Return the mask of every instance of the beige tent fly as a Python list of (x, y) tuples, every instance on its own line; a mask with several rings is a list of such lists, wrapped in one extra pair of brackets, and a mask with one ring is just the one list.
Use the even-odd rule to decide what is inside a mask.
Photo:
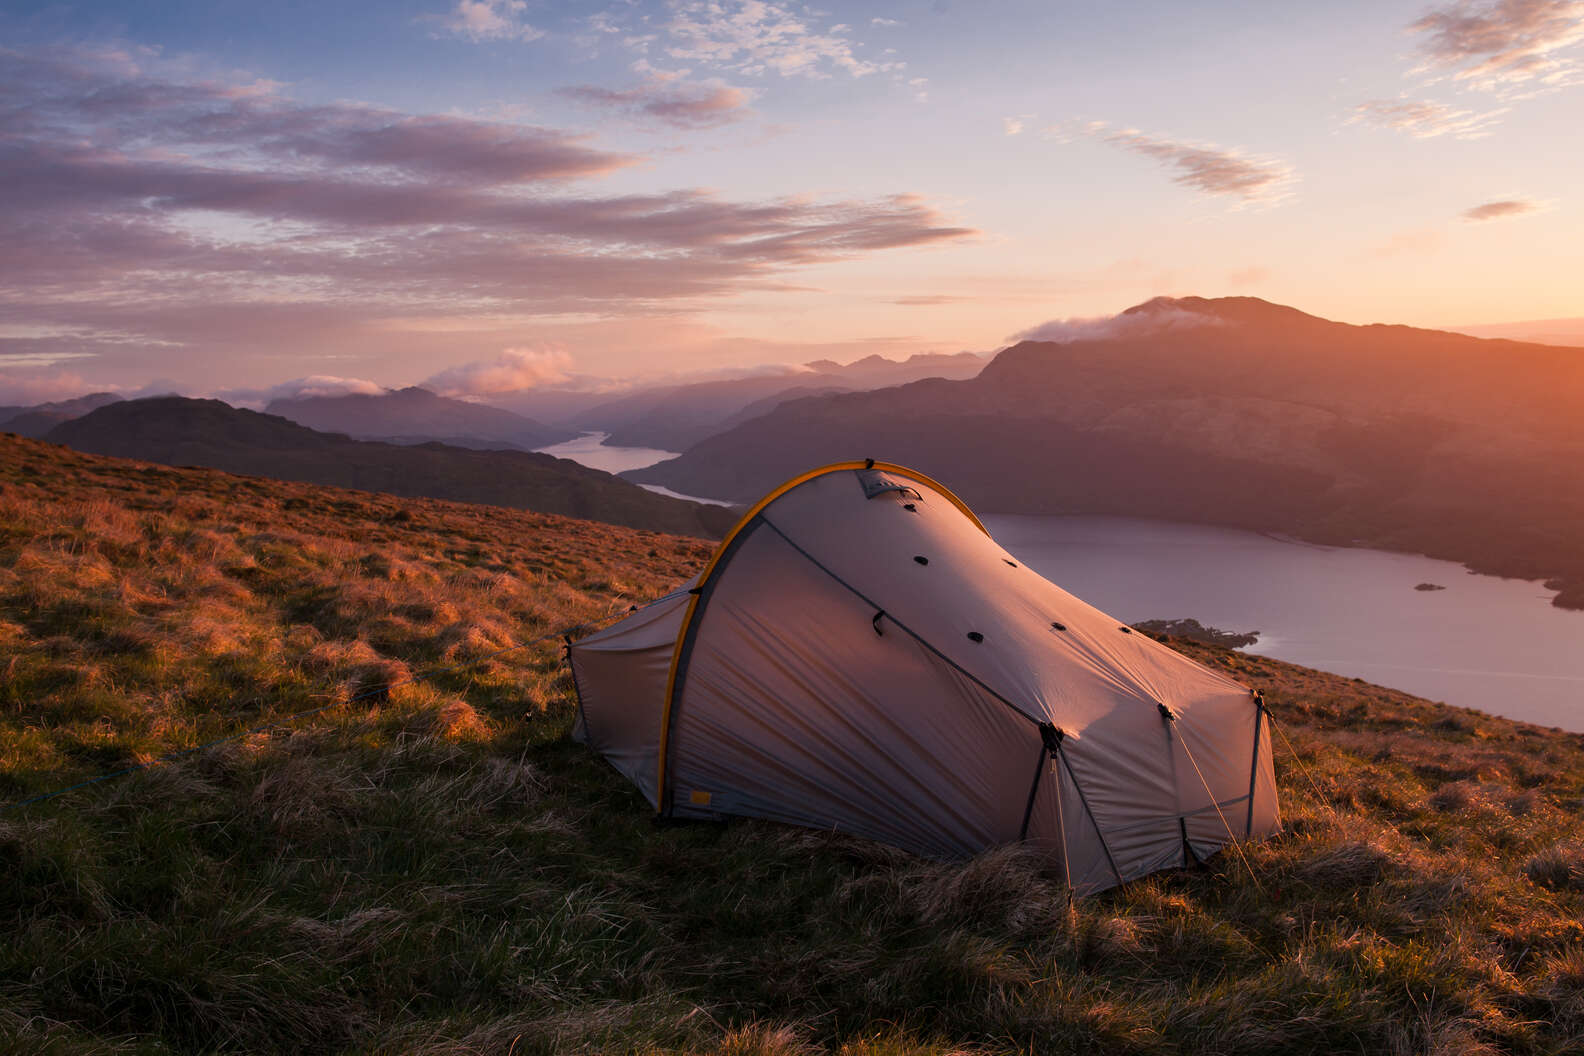
[(1153, 871), (1203, 860), (1230, 841), (1272, 834), (1281, 824), (1264, 705), (1247, 688), (1124, 626), (1041, 577), (998, 546), (963, 502), (925, 475), (894, 465), (852, 461), (824, 467), (790, 480), (753, 507), (724, 541), (698, 580), (569, 647), (580, 704), (575, 736), (604, 754), (667, 817), (747, 816), (857, 834), (933, 857), (959, 857), (1020, 840), (1047, 852), (1078, 893), (1096, 891)]

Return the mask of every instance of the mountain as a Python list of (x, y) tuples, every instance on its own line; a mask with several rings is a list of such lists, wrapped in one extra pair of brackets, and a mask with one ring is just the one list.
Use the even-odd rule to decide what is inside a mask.
[(750, 404), (767, 410), (778, 402), (814, 391), (850, 391), (897, 385), (929, 377), (968, 378), (980, 372), (986, 360), (977, 354), (965, 352), (954, 354), (920, 354), (898, 362), (875, 355), (844, 365), (825, 360), (811, 362), (805, 370), (643, 389), (584, 410), (569, 421), (583, 430), (607, 432), (612, 445), (684, 451), (694, 444), (729, 427)]
[(1584, 347), (1584, 318), (1563, 318), (1465, 327), (1457, 328), (1457, 332), (1479, 337), (1508, 339), (1525, 342), (1580, 347)]
[(1398, 326), (1341, 324), (1252, 298), (1159, 298), (1102, 323), (1080, 326), (1056, 341), (1028, 340), (1003, 350), (973, 380), (927, 380), (899, 387), (792, 401), (694, 447), (681, 457), (624, 475), (690, 494), (748, 501), (791, 474), (827, 461), (869, 456), (914, 465), (953, 486), (976, 510), (1014, 513), (1098, 513), (1175, 519), (1286, 533), (1321, 542), (1378, 546), (1462, 561), (1480, 571), (1550, 581), (1560, 606), (1584, 608), (1584, 434), (1578, 426), (1584, 402), (1584, 349), (1491, 340)]
[(317, 431), (343, 433), (356, 438), (411, 444), (436, 441), (467, 448), (533, 450), (577, 437), (577, 431), (547, 425), (501, 408), (444, 397), (417, 386), (372, 395), (362, 394), (277, 399), (266, 406), (266, 413), (278, 415)]
[[(554, 632), (619, 612), (695, 576), (711, 553), (702, 541), (517, 511), (137, 464), (0, 435), (0, 909), (0, 1051), (18, 1054), (286, 1053), (457, 1056), (632, 1052), (710, 1056), (916, 1056), (996, 1053), (1261, 1056), (1340, 1053), (1563, 1056), (1584, 1036), (1584, 744), (1574, 735), (1416, 699), (1375, 685), (1175, 638), (1167, 644), (1264, 694), (1286, 834), (1092, 898), (1067, 899), (1060, 868), (1014, 844), (962, 862), (929, 861), (854, 837), (754, 820), (656, 827), (646, 800), (595, 752), (569, 740), (577, 699)], [(78, 785), (179, 753), (161, 766)]]
[(233, 408), (219, 401), (164, 397), (111, 404), (54, 428), (45, 439), (77, 450), (176, 465), (206, 466), (241, 474), (329, 485), (402, 496), (419, 496), (531, 510), (680, 534), (719, 536), (734, 521), (730, 510), (661, 496), (605, 473), (546, 455), (508, 450), (478, 450), (433, 443), (397, 445), (314, 431), (278, 416)]
[(42, 437), (58, 424), (81, 416), (103, 406), (123, 400), (121, 396), (108, 392), (99, 392), (71, 399), (28, 406), (0, 406), (0, 432), (8, 432), (32, 438)]

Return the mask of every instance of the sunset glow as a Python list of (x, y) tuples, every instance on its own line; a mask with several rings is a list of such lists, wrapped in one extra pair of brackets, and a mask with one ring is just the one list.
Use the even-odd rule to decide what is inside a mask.
[(577, 377), (630, 378), (881, 354), (991, 350), (1048, 320), (1105, 316), (1156, 295), (1253, 294), (1332, 319), (1453, 328), (1544, 320), (1561, 334), (1584, 312), (1584, 4), (1576, 0), (1290, 5), (1056, 5), (1034, 0), (803, 5), (762, 0), (566, 3), (522, 0), (408, 0), (305, 8), (177, 3), (10, 4), (0, 21), (4, 169), (0, 403), (89, 391), (261, 392), (298, 378), (341, 379), (347, 387), (428, 383), (455, 393), (488, 393)]

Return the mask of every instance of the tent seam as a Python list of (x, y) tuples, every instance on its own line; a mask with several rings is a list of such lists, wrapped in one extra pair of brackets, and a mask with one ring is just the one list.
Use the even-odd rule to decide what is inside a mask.
[[(941, 660), (956, 670), (1008, 708), (1037, 727), (1042, 721), (1030, 715), (981, 679), (948, 656), (888, 610), (884, 610), (887, 620), (913, 638)], [(869, 605), (879, 609), (883, 607), (826, 566), (773, 523), (761, 515), (759, 520), (779, 536), (812, 564), (840, 585)]]

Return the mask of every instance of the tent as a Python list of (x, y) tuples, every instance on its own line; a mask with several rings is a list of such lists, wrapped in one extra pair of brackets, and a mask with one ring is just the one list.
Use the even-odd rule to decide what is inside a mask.
[(868, 460), (824, 466), (786, 482), (750, 509), (696, 580), (568, 647), (580, 707), (573, 735), (602, 753), (666, 817), (751, 816), (865, 836), (931, 857), (950, 858), (1021, 840), (1050, 855), (1076, 892), (1097, 891), (1150, 872), (1203, 860), (1230, 841), (1273, 834), (1280, 826), (1268, 724), (1259, 695), (1113, 619), (1050, 583), (999, 546), (962, 501), (923, 473)]

